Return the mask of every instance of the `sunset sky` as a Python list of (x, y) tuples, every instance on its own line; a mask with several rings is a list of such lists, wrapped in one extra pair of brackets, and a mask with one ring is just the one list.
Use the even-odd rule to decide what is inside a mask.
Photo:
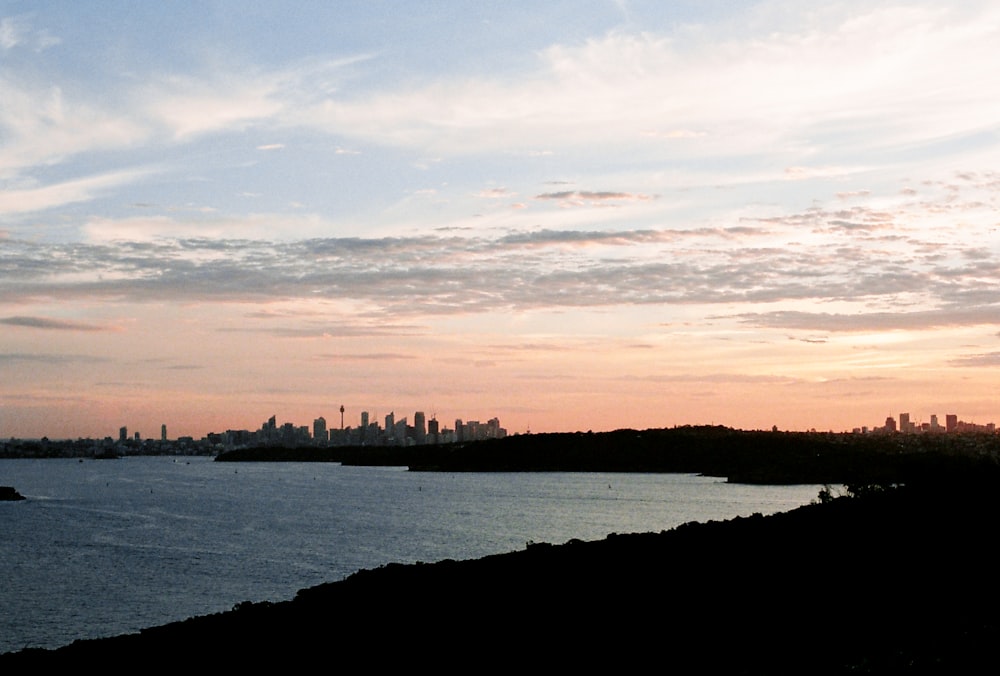
[(115, 437), (120, 426), (153, 438), (166, 423), (170, 437), (259, 427), (268, 417), (305, 426), (321, 415), (333, 426), (358, 424), (361, 411), (412, 419), (417, 409), (441, 421), (498, 419), (509, 432), (599, 430), (714, 423), (741, 428), (848, 430), (908, 412), (916, 423), (953, 412), (969, 423), (1000, 420), (1000, 2), (628, 0), (546, 2), (0, 2), (0, 437)]

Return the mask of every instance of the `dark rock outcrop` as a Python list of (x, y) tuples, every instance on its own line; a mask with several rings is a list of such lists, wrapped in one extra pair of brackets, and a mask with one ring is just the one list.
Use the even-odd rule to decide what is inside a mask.
[(13, 486), (0, 486), (0, 501), (12, 501), (23, 500), (26, 498), (18, 492)]

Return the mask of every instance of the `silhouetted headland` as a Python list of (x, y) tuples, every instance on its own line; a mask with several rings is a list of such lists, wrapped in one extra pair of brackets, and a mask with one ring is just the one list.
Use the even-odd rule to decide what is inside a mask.
[(404, 466), (416, 471), (569, 471), (693, 473), (727, 478), (730, 482), (786, 484), (836, 484), (901, 482), (927, 475), (933, 476), (945, 468), (961, 468), (985, 458), (1000, 458), (1000, 435), (869, 434), (745, 431), (717, 426), (687, 426), (665, 429), (629, 430), (595, 433), (552, 433), (517, 435), (499, 439), (441, 445), (320, 448), (309, 447), (293, 448), (256, 447), (219, 453), (217, 461), (332, 461), (350, 465)]

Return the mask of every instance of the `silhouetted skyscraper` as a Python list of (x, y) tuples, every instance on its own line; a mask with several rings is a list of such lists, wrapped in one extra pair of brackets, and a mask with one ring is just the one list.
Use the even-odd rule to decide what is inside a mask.
[(425, 443), (426, 439), (426, 429), (425, 414), (421, 410), (414, 413), (414, 436), (416, 443), (421, 444)]
[(313, 438), (315, 443), (322, 445), (326, 444), (329, 439), (326, 422), (323, 417), (315, 418), (313, 425)]

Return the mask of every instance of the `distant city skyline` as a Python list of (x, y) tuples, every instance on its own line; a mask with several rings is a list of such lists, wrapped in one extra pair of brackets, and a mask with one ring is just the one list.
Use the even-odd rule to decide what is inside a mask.
[[(331, 427), (323, 415), (318, 416), (310, 421), (282, 420), (275, 414), (256, 427), (227, 426), (197, 435), (188, 434), (168, 435), (168, 424), (159, 424), (157, 435), (146, 435), (139, 429), (121, 425), (115, 435), (41, 435), (37, 437), (9, 437), (29, 439), (46, 437), (53, 440), (94, 439), (113, 439), (121, 443), (157, 440), (164, 441), (190, 438), (195, 440), (214, 439), (218, 441), (233, 433), (240, 435), (226, 440), (228, 444), (238, 443), (232, 439), (253, 439), (255, 443), (262, 441), (293, 441), (310, 445), (320, 439), (329, 440), (334, 444), (362, 443), (366, 440), (358, 435), (360, 429), (369, 429), (379, 436), (388, 433), (388, 437), (381, 437), (381, 443), (408, 438), (415, 444), (434, 443), (502, 437), (512, 434), (532, 433), (530, 429), (509, 431), (500, 425), (500, 417), (492, 416), (484, 422), (479, 419), (456, 417), (451, 428), (434, 413), (429, 416), (422, 409), (412, 412), (412, 425), (409, 417), (392, 409), (381, 419), (370, 410), (358, 410), (356, 423), (345, 421), (342, 427)], [(904, 411), (896, 415), (889, 414), (881, 423), (863, 424), (841, 429), (811, 427), (792, 429), (771, 425), (771, 430), (789, 432), (829, 432), (841, 434), (898, 433), (959, 433), (974, 432), (994, 434), (998, 431), (995, 423), (964, 419), (958, 413), (928, 414), (927, 420)], [(684, 426), (676, 423), (650, 426), (623, 426), (619, 428), (650, 429)], [(745, 428), (718, 421), (709, 424), (747, 430), (762, 430), (768, 428), (761, 427)], [(587, 429), (544, 430), (550, 432), (612, 431)], [(461, 428), (464, 423), (472, 426), (463, 439)], [(336, 411), (342, 416), (348, 411), (342, 404)], [(367, 442), (374, 442), (380, 438), (369, 436)], [(0, 432), (0, 440), (6, 436)], [(264, 437), (254, 436), (262, 432)]]
[(488, 411), (515, 433), (720, 424), (740, 429), (843, 430), (882, 424), (888, 410), (960, 412), (969, 421), (1000, 418), (1000, 122), (1000, 4), (994, 1), (858, 0), (818, 3), (801, 0), (597, 0), (483, 3), (428, 0), (417, 7), (353, 0), (324, 3), (243, 3), (230, 0), (119, 3), (93, 2), (3, 3), (0, 18), (0, 436), (116, 437), (118, 428), (195, 437), (230, 427), (253, 429), (262, 413), (308, 424), (321, 413), (336, 428), (341, 401), (355, 419), (358, 411)]

